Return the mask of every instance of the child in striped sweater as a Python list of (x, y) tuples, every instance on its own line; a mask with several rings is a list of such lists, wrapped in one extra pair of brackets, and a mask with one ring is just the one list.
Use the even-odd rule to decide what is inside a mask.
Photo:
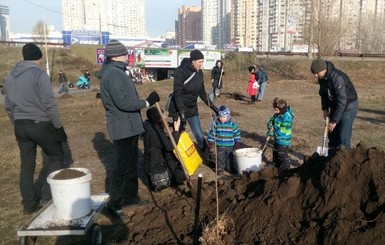
[(209, 148), (216, 147), (217, 156), (218, 164), (218, 174), (221, 174), (224, 170), (230, 173), (236, 173), (234, 161), (234, 156), (233, 151), (240, 147), (241, 138), (241, 134), (240, 130), (235, 122), (231, 116), (230, 109), (223, 105), (218, 109), (218, 117), (211, 126), (209, 130), (208, 137), (208, 142)]

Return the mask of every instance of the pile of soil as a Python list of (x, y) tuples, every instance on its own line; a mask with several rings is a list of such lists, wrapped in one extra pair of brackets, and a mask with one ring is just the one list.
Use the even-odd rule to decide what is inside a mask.
[[(361, 142), (354, 149), (338, 151), (337, 156), (325, 158), (315, 154), (306, 158), (303, 165), (297, 168), (280, 172), (274, 167), (268, 166), (259, 172), (251, 172), (238, 177), (223, 177), (218, 180), (219, 204), (219, 216), (217, 216), (215, 182), (203, 183), (200, 216), (199, 235), (201, 244), (338, 244), (385, 244), (385, 177), (384, 152), (374, 148), (368, 148)], [(108, 241), (128, 243), (162, 244), (177, 243), (192, 244), (194, 220), (195, 200), (186, 195), (187, 189), (176, 190), (170, 188), (161, 193), (153, 193), (153, 205), (149, 207), (128, 209), (127, 213), (132, 219), (129, 223), (113, 229), (107, 229), (105, 235)]]

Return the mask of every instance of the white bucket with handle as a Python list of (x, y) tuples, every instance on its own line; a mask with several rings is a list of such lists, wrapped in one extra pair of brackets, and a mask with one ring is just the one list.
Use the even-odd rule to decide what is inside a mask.
[[(77, 219), (85, 216), (91, 213), (91, 180), (92, 176), (89, 170), (84, 168), (69, 168), (56, 171), (52, 173), (47, 177), (47, 181), (50, 185), (53, 203), (56, 209), (55, 212), (55, 218), (64, 220), (68, 220)], [(77, 171), (81, 172), (80, 177), (68, 178), (56, 178), (55, 176), (61, 173), (61, 171)]]
[(257, 148), (243, 148), (241, 149), (237, 149), (235, 152), (235, 157), (237, 165), (237, 170), (240, 175), (244, 171), (257, 171), (261, 169), (262, 165), (262, 150), (261, 150)]

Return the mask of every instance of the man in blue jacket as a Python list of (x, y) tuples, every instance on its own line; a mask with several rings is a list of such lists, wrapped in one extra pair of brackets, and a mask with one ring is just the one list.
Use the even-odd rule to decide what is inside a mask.
[(126, 219), (126, 216), (122, 209), (124, 205), (142, 205), (148, 203), (138, 197), (138, 177), (137, 173), (138, 153), (138, 140), (140, 135), (144, 132), (143, 123), (140, 110), (151, 106), (160, 100), (159, 96), (156, 92), (152, 92), (146, 100), (139, 98), (136, 88), (132, 80), (126, 73), (127, 49), (123, 44), (116, 40), (111, 40), (105, 48), (106, 63), (96, 77), (101, 78), (100, 89), (101, 99), (106, 112), (107, 127), (111, 138), (115, 146), (117, 155), (117, 160), (110, 177), (111, 182), (109, 186), (109, 191), (110, 199), (107, 205), (109, 210), (120, 219)]
[(327, 116), (331, 119), (328, 126), (329, 132), (329, 146), (330, 150), (335, 150), (342, 146), (345, 148), (351, 148), (352, 126), (358, 110), (359, 105), (357, 93), (353, 84), (347, 75), (334, 67), (333, 63), (319, 59), (315, 59), (311, 65), (311, 71), (318, 79), (320, 86), (319, 94), (321, 97), (321, 102), (324, 120)]

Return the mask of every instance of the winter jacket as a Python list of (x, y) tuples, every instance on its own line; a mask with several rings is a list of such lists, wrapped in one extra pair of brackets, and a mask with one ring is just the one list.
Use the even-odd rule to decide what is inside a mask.
[(139, 99), (136, 88), (130, 77), (125, 72), (125, 63), (123, 62), (112, 61), (107, 63), (97, 75), (98, 78), (101, 79), (100, 90), (101, 99), (106, 112), (107, 127), (112, 140), (116, 140), (139, 135), (144, 132), (143, 123), (141, 116), (140, 110), (146, 107), (146, 101)]
[(273, 136), (275, 141), (275, 144), (285, 146), (290, 146), (291, 142), (292, 133), (292, 129), (294, 117), (294, 114), (290, 107), (291, 106), (288, 106), (285, 113), (281, 114), (274, 114), (270, 119), (267, 125), (268, 132), (267, 135), (269, 136)]
[[(198, 95), (204, 102), (204, 103), (212, 108), (213, 105), (208, 101), (208, 97), (205, 88), (204, 84), (203, 73), (201, 70), (197, 71), (194, 69), (190, 62), (184, 62), (174, 71), (174, 97), (176, 106), (178, 112), (184, 112), (185, 117), (190, 117), (198, 115), (198, 110), (197, 101)], [(186, 84), (183, 83), (195, 72), (195, 74), (190, 81)]]
[[(172, 142), (167, 136), (162, 128), (158, 124), (154, 124), (147, 120), (144, 123), (145, 132), (143, 140), (144, 146), (144, 162), (146, 166), (150, 166), (150, 173), (145, 174), (154, 174), (163, 171), (166, 165), (171, 172), (173, 177), (173, 181), (177, 183), (182, 183), (185, 179), (184, 172), (175, 156), (173, 152), (174, 148)], [(180, 131), (173, 131), (172, 134), (175, 142), (178, 142), (180, 137)]]
[[(211, 78), (213, 81), (213, 88), (222, 88), (222, 80), (219, 85), (219, 81), (220, 79), (221, 81), (224, 74), (223, 70), (222, 72), (222, 67), (214, 66), (212, 69), (211, 74)], [(222, 77), (221, 75), (222, 73)]]
[(248, 82), (247, 90), (246, 90), (247, 92), (250, 96), (257, 95), (259, 90), (260, 89), (255, 87), (256, 80), (256, 76), (253, 72), (250, 76), (250, 78)]
[(339, 123), (341, 119), (344, 112), (352, 110), (357, 110), (359, 105), (357, 93), (353, 84), (347, 75), (343, 72), (335, 68), (332, 62), (326, 61), (327, 67), (327, 71), (324, 77), (318, 79), (320, 86), (319, 94), (321, 97), (321, 102), (322, 110), (329, 110), (330, 118), (331, 122)]
[(241, 139), (241, 133), (239, 128), (237, 124), (230, 118), (229, 120), (223, 123), (219, 121), (219, 119), (215, 120), (215, 121), (211, 127), (210, 127), (208, 135), (208, 141), (213, 144), (216, 143), (217, 148), (218, 147), (234, 147), (236, 143), (240, 143)]
[(66, 83), (67, 82), (67, 78), (65, 73), (59, 73), (58, 75), (59, 83)]
[(45, 71), (41, 70), (39, 66), (32, 61), (21, 61), (16, 64), (11, 73), (7, 78), (4, 83), (5, 109), (12, 123), (18, 119), (23, 119), (41, 121), (51, 121), (54, 127), (58, 128), (62, 127), (62, 123), (59, 110), (58, 108), (49, 77)]
[(257, 74), (257, 80), (259, 84), (267, 82), (268, 78), (266, 73), (265, 72), (262, 68), (259, 68)]

